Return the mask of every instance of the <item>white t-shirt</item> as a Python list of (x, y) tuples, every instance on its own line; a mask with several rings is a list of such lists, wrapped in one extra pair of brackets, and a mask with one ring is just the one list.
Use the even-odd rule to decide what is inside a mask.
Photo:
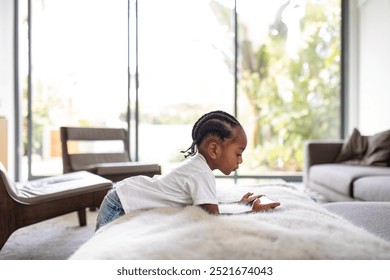
[(115, 187), (125, 213), (136, 210), (166, 207), (182, 207), (190, 205), (211, 204), (218, 204), (216, 192), (216, 186), (214, 174), (208, 165), (205, 159), (201, 154), (197, 153), (196, 155), (185, 160), (180, 166), (168, 173), (163, 175), (155, 175), (154, 177), (140, 176), (133, 176), (116, 183)]

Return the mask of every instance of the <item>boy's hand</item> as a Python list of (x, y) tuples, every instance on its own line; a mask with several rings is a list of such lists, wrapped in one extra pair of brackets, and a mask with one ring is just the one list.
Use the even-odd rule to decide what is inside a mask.
[(253, 195), (253, 193), (252, 192), (248, 192), (248, 193), (244, 195), (240, 201), (240, 203), (248, 205), (250, 205), (257, 199), (263, 196), (264, 195)]
[(266, 211), (274, 208), (280, 205), (280, 203), (269, 199), (264, 196), (261, 197), (263, 198), (258, 198), (253, 202), (252, 207), (252, 211), (257, 212)]

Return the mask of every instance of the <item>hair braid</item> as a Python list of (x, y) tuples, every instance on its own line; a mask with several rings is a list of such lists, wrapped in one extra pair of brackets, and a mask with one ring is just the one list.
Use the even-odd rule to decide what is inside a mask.
[(181, 152), (185, 154), (185, 157), (192, 156), (196, 154), (198, 147), (207, 136), (213, 135), (218, 137), (223, 140), (232, 136), (232, 129), (241, 125), (236, 118), (229, 114), (223, 111), (218, 110), (207, 113), (200, 117), (195, 123), (192, 130), (192, 139), (193, 141), (190, 147), (186, 150)]

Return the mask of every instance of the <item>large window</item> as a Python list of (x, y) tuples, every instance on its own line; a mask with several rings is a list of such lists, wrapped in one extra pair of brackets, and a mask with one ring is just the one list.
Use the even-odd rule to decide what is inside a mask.
[[(142, 160), (158, 160), (163, 165), (163, 171), (167, 171), (185, 157), (179, 152), (188, 148), (192, 144), (191, 133), (192, 125), (200, 115), (210, 110), (222, 109), (234, 114), (234, 73), (231, 66), (233, 56), (233, 40), (224, 23), (220, 23), (211, 9), (211, 2), (203, 0), (168, 0), (164, 1), (148, 0), (138, 1), (138, 11), (139, 97), (139, 155)], [(230, 18), (232, 14), (229, 10), (226, 16)], [(229, 4), (233, 1), (223, 1)]]
[[(30, 147), (30, 175), (48, 175), (61, 172), (62, 168), (58, 146), (58, 129), (60, 125), (127, 126), (127, 114), (129, 108), (131, 149), (132, 157), (137, 160), (159, 162), (165, 173), (185, 158), (180, 152), (191, 144), (191, 127), (198, 117), (211, 110), (222, 109), (238, 117), (248, 134), (248, 147), (244, 154), (244, 163), (232, 178), (282, 177), (299, 181), (303, 165), (303, 140), (339, 138), (341, 129), (341, 0), (141, 0), (94, 0), (23, 0), (24, 4), (30, 2), (31, 19), (21, 18), (24, 23), (30, 22), (30, 81), (31, 85), (28, 91), (28, 65), (22, 75), (26, 104), (26, 130), (31, 132), (25, 139), (26, 147)], [(26, 55), (29, 43), (20, 41)], [(31, 119), (27, 118), (28, 107), (31, 106)], [(27, 39), (27, 27), (21, 36)]]
[(119, 1), (103, 0), (29, 0), (19, 2), (21, 11), (20, 24), (22, 32), (20, 39), (20, 62), (25, 63), (28, 59), (27, 53), (30, 49), (30, 65), (22, 65), (20, 76), (24, 104), (23, 108), (24, 124), (23, 134), (24, 152), (23, 176), (35, 177), (62, 173), (61, 150), (59, 132), (59, 126), (98, 126), (127, 127), (128, 67), (128, 2), (124, 0)]
[(303, 140), (308, 139), (334, 139), (340, 137), (341, 63), (341, 0), (320, 0), (270, 1), (238, 0), (236, 6), (238, 21), (237, 35), (238, 41), (238, 116), (246, 128), (249, 136), (249, 143), (245, 168), (239, 170), (239, 175), (254, 176), (299, 176), (303, 168)]
[(189, 146), (192, 125), (200, 115), (210, 110), (221, 109), (237, 115), (247, 132), (249, 143), (244, 155), (245, 162), (235, 174), (236, 178), (284, 177), (290, 180), (300, 180), (303, 167), (303, 140), (308, 139), (340, 138), (341, 30), (341, 0), (298, 0), (294, 1), (278, 0), (239, 0), (235, 1), (223, 0), (162, 1), (144, 0), (138, 4), (139, 30), (139, 80), (140, 120), (139, 138), (141, 159), (157, 158), (166, 169), (183, 158), (179, 151)]

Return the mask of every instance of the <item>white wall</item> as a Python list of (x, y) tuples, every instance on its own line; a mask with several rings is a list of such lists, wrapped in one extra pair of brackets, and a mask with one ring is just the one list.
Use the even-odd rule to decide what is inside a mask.
[[(14, 74), (13, 61), (14, 54), (13, 39), (13, 18), (14, 0), (0, 0), (0, 74), (0, 115), (6, 117), (8, 121), (8, 171), (11, 178), (14, 178), (14, 141), (14, 89), (13, 72)], [(0, 133), (4, 133), (1, 130)]]
[(359, 89), (359, 119), (358, 126), (362, 133), (371, 134), (390, 129), (390, 27), (390, 0), (360, 0), (358, 3), (360, 27), (358, 40), (359, 44), (359, 73), (357, 82)]

